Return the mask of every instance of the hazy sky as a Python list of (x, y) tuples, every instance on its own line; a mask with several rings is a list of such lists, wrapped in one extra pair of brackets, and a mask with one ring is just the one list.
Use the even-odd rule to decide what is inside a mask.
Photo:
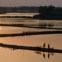
[(62, 8), (62, 0), (0, 0), (0, 6), (37, 6), (44, 5), (48, 5), (61, 6)]

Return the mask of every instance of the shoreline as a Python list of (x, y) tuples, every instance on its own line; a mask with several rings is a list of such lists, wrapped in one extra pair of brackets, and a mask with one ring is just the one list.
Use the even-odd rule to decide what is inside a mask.
[(41, 20), (62, 20), (62, 18), (55, 18), (57, 19), (53, 18), (42, 18), (34, 16), (33, 17), (31, 16), (0, 16), (0, 18), (25, 18), (30, 19)]

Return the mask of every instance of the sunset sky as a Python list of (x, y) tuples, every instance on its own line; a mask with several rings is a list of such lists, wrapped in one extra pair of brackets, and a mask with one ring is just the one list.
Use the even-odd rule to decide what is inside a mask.
[(0, 6), (35, 6), (48, 5), (61, 6), (62, 8), (62, 0), (0, 0)]

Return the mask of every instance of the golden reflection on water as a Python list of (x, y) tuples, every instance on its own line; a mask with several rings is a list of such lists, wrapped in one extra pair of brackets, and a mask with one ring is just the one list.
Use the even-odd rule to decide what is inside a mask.
[[(0, 39), (0, 43), (11, 44), (17, 45), (21, 45), (25, 46), (23, 45), (28, 46), (39, 46), (43, 47), (43, 44), (46, 43), (46, 48), (49, 43), (52, 49), (53, 46), (53, 48), (62, 49), (62, 34), (50, 34), (52, 35), (48, 34), (50, 35), (40, 35), (26, 36), (21, 36), (17, 37), (19, 36), (13, 37), (1, 37)], [(0, 62), (61, 62), (62, 60), (62, 55), (60, 54), (54, 54), (54, 56), (51, 56), (49, 60), (47, 57), (47, 53), (44, 54), (46, 54), (46, 58), (44, 59), (42, 54), (40, 55), (36, 54), (34, 51), (30, 51), (16, 50), (14, 51), (11, 49), (4, 48), (0, 47)], [(3, 34), (8, 33), (16, 33), (28, 31), (47, 31), (47, 29), (41, 29), (27, 28), (21, 28), (23, 27), (20, 28), (16, 27), (18, 28), (14, 27), (6, 27), (2, 26), (4, 27), (0, 27), (0, 34), (1, 34), (5, 33)]]
[[(38, 35), (34, 36), (36, 35), (30, 36), (21, 36), (17, 37), (19, 36), (15, 37), (12, 37), (0, 38), (0, 43), (11, 44), (19, 45), (32, 46), (42, 46), (44, 42), (45, 44), (46, 42), (46, 48), (49, 42), (50, 46), (55, 48), (62, 49), (62, 34), (53, 34), (55, 35), (51, 34), (53, 35)], [(47, 52), (46, 55), (46, 59), (43, 58), (41, 53), (41, 55), (39, 55), (34, 52), (29, 51), (17, 50), (14, 51), (10, 49), (7, 49), (0, 47), (0, 56), (1, 60), (0, 61), (5, 62), (9, 62), (7, 61), (14, 62), (31, 62), (29, 61), (34, 62), (47, 62), (45, 61), (49, 62), (53, 62), (51, 61), (55, 62), (56, 61), (57, 62), (62, 60), (62, 55), (58, 54), (55, 54), (52, 58), (52, 55), (50, 59), (47, 58)], [(14, 30), (10, 31), (10, 29), (7, 31), (5, 31), (6, 33), (11, 32), (19, 32), (17, 31), (18, 30), (14, 28)], [(21, 30), (22, 29), (18, 29), (20, 32)], [(1, 31), (0, 34), (2, 31), (1, 29)], [(4, 56), (4, 61), (3, 59)], [(6, 28), (6, 30), (7, 30), (7, 29)], [(22, 30), (23, 32), (23, 29)], [(24, 31), (25, 31), (25, 30), (24, 29)]]

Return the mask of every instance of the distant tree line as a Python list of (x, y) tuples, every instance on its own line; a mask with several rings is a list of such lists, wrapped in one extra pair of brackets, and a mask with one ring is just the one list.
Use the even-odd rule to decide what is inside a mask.
[(18, 7), (0, 7), (0, 14), (7, 13), (13, 13), (11, 12), (15, 13), (13, 12), (20, 13), (40, 13), (38, 15), (34, 15), (33, 18), (38, 19), (53, 19), (51, 20), (55, 19), (54, 20), (58, 19), (62, 20), (62, 7), (55, 7), (51, 5), (49, 6), (42, 6), (38, 7), (32, 6), (24, 6), (20, 7), (22, 6)]
[(0, 14), (3, 13), (11, 12), (15, 12), (20, 13), (21, 12), (26, 13), (24, 12), (29, 13), (31, 13), (29, 12), (34, 13), (38, 13), (38, 11), (39, 7), (35, 7), (27, 6), (23, 6), (21, 7), (0, 7)]
[(61, 21), (62, 17), (62, 7), (55, 7), (51, 5), (49, 6), (40, 6), (38, 11), (39, 13), (39, 15), (35, 15), (34, 18), (45, 19), (60, 19)]

